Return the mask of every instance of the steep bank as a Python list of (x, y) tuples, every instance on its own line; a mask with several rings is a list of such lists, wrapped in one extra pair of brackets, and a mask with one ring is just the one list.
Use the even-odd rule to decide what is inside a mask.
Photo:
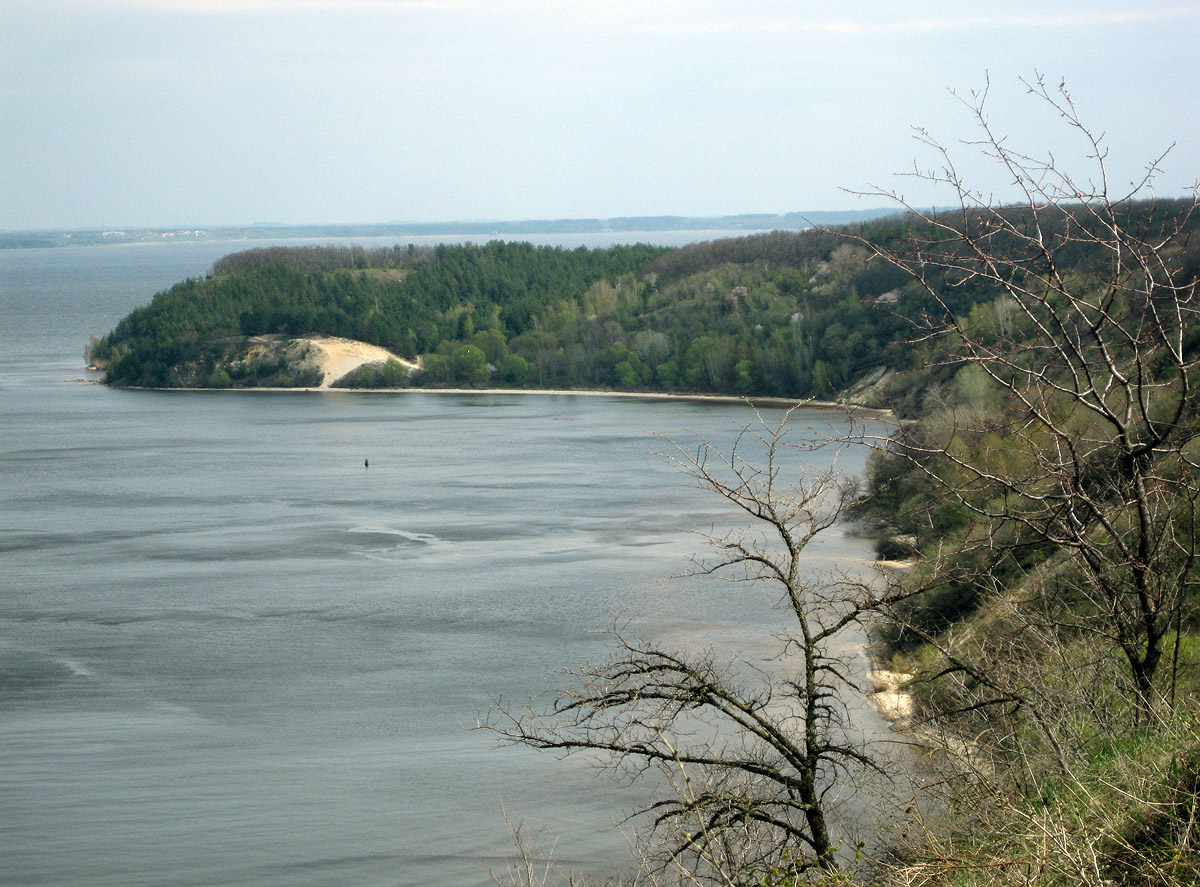
[(409, 374), (419, 369), (419, 363), (407, 360), (379, 346), (337, 337), (314, 337), (297, 339), (296, 343), (303, 343), (307, 348), (307, 361), (323, 375), (318, 388), (327, 389), (338, 380), (366, 365), (385, 364), (389, 361), (397, 361)]

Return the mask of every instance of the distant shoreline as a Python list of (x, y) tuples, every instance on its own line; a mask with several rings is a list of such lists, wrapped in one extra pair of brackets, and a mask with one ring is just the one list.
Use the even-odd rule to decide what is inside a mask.
[(817, 224), (833, 226), (866, 222), (900, 212), (895, 206), (855, 210), (818, 210), (783, 213), (759, 213), (713, 216), (641, 216), (598, 218), (424, 222), (399, 222), (348, 224), (268, 224), (164, 227), (130, 226), (120, 229), (58, 229), (0, 230), (0, 249), (35, 249), (77, 246), (196, 243), (254, 240), (319, 240), (356, 238), (461, 237), (518, 240), (526, 236), (567, 236), (580, 235), (651, 234), (669, 232), (720, 232), (746, 234), (775, 230), (802, 230)]

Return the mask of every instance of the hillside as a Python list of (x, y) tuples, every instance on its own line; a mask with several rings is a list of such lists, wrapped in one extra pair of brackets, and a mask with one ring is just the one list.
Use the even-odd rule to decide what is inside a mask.
[[(1200, 537), (1196, 520), (1200, 491), (1200, 246), (1193, 200), (1114, 205), (1098, 200), (1090, 204), (1038, 206), (1021, 211), (980, 209), (957, 219), (933, 219), (921, 237), (888, 249), (888, 259), (906, 269), (935, 306), (913, 330), (928, 346), (923, 368), (897, 377), (889, 402), (909, 420), (890, 441), (876, 441), (860, 516), (875, 523), (883, 556), (911, 556), (912, 567), (894, 580), (895, 602), (876, 626), (877, 655), (905, 679), (922, 741), (933, 749), (943, 821), (913, 838), (896, 861), (897, 882), (968, 887), (1015, 884), (1193, 885), (1200, 876)], [(991, 293), (968, 310), (956, 292)]]
[[(521, 330), (529, 326), (535, 313), (562, 294), (579, 296), (599, 279), (617, 279), (640, 268), (663, 252), (657, 247), (620, 247), (607, 250), (565, 250), (495, 242), (485, 247), (396, 248), (370, 251), (337, 247), (251, 250), (218, 260), (209, 277), (188, 279), (155, 296), (151, 303), (125, 317), (110, 334), (91, 343), (90, 358), (105, 369), (109, 384), (154, 387), (193, 387), (210, 385), (214, 374), (226, 373), (234, 386), (307, 386), (312, 382), (290, 365), (247, 363), (240, 358), (247, 338), (266, 335), (290, 337), (336, 336), (375, 345), (408, 359), (436, 351), (445, 342), (470, 343), (477, 330)], [(228, 371), (233, 363), (244, 364), (237, 373)]]
[[(919, 337), (920, 319), (941, 307), (959, 316), (996, 297), (998, 290), (981, 282), (959, 287), (946, 280), (928, 291), (897, 266), (871, 257), (871, 250), (900, 251), (923, 232), (918, 220), (895, 217), (851, 229), (778, 232), (700, 243), (676, 249), (640, 245), (575, 250), (496, 241), (483, 245), (384, 248), (312, 247), (255, 249), (226, 256), (205, 279), (188, 279), (159, 294), (90, 346), (89, 355), (111, 385), (155, 387), (311, 387), (313, 379), (287, 359), (247, 360), (246, 343), (251, 337), (341, 337), (377, 346), (421, 367), (415, 374), (377, 362), (339, 383), (360, 387), (486, 387), (578, 388), (800, 398), (850, 396), (869, 405), (898, 407), (909, 416), (919, 409), (927, 377), (904, 377), (886, 397), (879, 386), (862, 383), (929, 364), (934, 342)], [(1094, 273), (1095, 255), (1067, 248), (1059, 258), (1076, 273)]]
[[(294, 366), (244, 359), (247, 338), (268, 335), (291, 337), (338, 336), (378, 346), (423, 366), (416, 375), (364, 371), (346, 382), (353, 385), (482, 386), (587, 388), (796, 397), (829, 397), (879, 367), (908, 367), (916, 354), (905, 343), (910, 318), (923, 309), (921, 297), (900, 298), (905, 276), (870, 258), (867, 250), (832, 233), (812, 231), (774, 233), (698, 244), (678, 249), (641, 246), (568, 250), (515, 243), (373, 250), (327, 247), (250, 250), (221, 259), (207, 278), (183, 280), (122, 320), (111, 333), (92, 342), (90, 357), (112, 385), (153, 387), (308, 386), (312, 381)], [(864, 228), (867, 236), (895, 236), (891, 228)]]

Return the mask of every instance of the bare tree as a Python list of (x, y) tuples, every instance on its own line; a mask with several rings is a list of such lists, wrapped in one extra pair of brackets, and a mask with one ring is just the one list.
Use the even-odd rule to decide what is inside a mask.
[(568, 687), (552, 699), (521, 708), (501, 706), (491, 713), (487, 726), (507, 741), (566, 753), (597, 752), (608, 766), (628, 775), (657, 770), (672, 789), (640, 811), (662, 872), (676, 871), (687, 883), (762, 884), (840, 869), (838, 846), (830, 820), (830, 793), (841, 779), (874, 763), (849, 730), (845, 694), (860, 692), (849, 679), (845, 664), (831, 651), (834, 640), (875, 611), (885, 593), (867, 577), (839, 574), (816, 580), (805, 565), (805, 548), (840, 518), (854, 494), (854, 484), (827, 469), (790, 484), (783, 478), (788, 415), (777, 424), (746, 427), (725, 456), (701, 439), (691, 451), (678, 446), (670, 459), (690, 478), (750, 519), (749, 528), (711, 538), (712, 557), (697, 562), (696, 574), (748, 582), (757, 593), (771, 587), (780, 593), (788, 616), (780, 662), (720, 662), (713, 652), (679, 652), (615, 629), (616, 651), (605, 663), (584, 665), (568, 673)]
[[(1065, 87), (1050, 88), (1041, 78), (1026, 84), (1029, 92), (1082, 138), (1090, 163), (1086, 179), (1074, 177), (1052, 157), (1041, 159), (1018, 150), (992, 128), (986, 110), (986, 89), (964, 100), (980, 132), (972, 144), (999, 166), (1023, 196), (1017, 207), (996, 208), (959, 175), (949, 149), (922, 131), (921, 138), (940, 157), (939, 169), (916, 174), (950, 189), (957, 209), (937, 212), (916, 209), (895, 192), (884, 192), (909, 210), (908, 239), (902, 245), (858, 237), (876, 256), (909, 274), (908, 297), (926, 300), (918, 339), (938, 342), (952, 365), (974, 368), (978, 399), (943, 417), (941, 432), (916, 427), (888, 444), (892, 452), (918, 466), (951, 502), (974, 519), (962, 549), (991, 552), (970, 580), (985, 587), (999, 558), (1027, 565), (1023, 552), (1036, 551), (1056, 568), (1052, 579), (1027, 586), (1041, 592), (1034, 610), (1064, 633), (1100, 637), (1123, 656), (1136, 720), (1151, 720), (1173, 696), (1176, 656), (1167, 643), (1172, 629), (1180, 626), (1197, 571), (1196, 505), (1200, 495), (1196, 413), (1198, 380), (1196, 251), (1187, 234), (1195, 227), (1197, 200), (1145, 201), (1161, 156), (1124, 192), (1113, 191), (1101, 138), (1083, 124)], [(996, 292), (997, 301), (966, 314), (964, 292)]]

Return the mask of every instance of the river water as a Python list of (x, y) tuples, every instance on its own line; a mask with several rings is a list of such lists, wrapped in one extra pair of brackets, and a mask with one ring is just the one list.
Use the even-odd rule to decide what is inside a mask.
[[(661, 434), (686, 442), (694, 432), (724, 444), (751, 415), (745, 405), (573, 396), (118, 391), (83, 382), (83, 344), (157, 291), (246, 243), (0, 251), (0, 885), (140, 885), (481, 885), (510, 848), (498, 807), (559, 837), (556, 856), (593, 873), (622, 858), (625, 839), (615, 824), (637, 795), (583, 763), (506, 747), (472, 726), (498, 696), (521, 700), (552, 685), (557, 670), (606, 654), (611, 640), (596, 631), (624, 611), (640, 630), (689, 647), (713, 642), (752, 653), (787, 623), (771, 593), (675, 578), (704, 544), (692, 531), (729, 526), (734, 517), (665, 464)], [(838, 529), (814, 558), (865, 559), (866, 545)], [(805, 412), (793, 424), (827, 427), (828, 415)], [(841, 467), (861, 471), (862, 453), (846, 453)], [(882, 729), (863, 708), (867, 729)]]

